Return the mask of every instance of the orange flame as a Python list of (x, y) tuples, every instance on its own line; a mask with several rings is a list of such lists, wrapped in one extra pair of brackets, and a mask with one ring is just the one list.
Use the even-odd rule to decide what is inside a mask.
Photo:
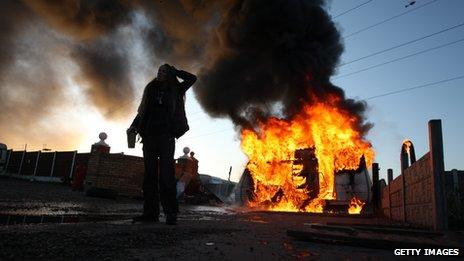
[[(372, 164), (374, 153), (369, 142), (365, 141), (355, 126), (359, 122), (356, 117), (339, 106), (340, 98), (331, 95), (326, 101), (321, 101), (303, 107), (301, 112), (290, 121), (273, 118), (259, 124), (258, 130), (244, 129), (241, 134), (241, 148), (248, 157), (249, 161), (247, 167), (250, 172), (254, 182), (254, 200), (248, 204), (252, 207), (259, 207), (276, 211), (289, 211), (322, 212), (324, 205), (324, 199), (335, 199), (335, 172), (342, 170), (353, 170), (358, 168), (360, 158), (364, 155), (367, 165)], [(297, 175), (303, 170), (303, 165), (294, 161), (294, 151), (304, 148), (314, 147), (318, 164), (319, 192), (317, 198), (309, 198), (309, 191), (300, 185), (305, 183), (305, 178)]]
[(365, 204), (363, 201), (355, 197), (353, 197), (350, 202), (348, 212), (350, 214), (360, 214), (360, 213), (362, 209)]

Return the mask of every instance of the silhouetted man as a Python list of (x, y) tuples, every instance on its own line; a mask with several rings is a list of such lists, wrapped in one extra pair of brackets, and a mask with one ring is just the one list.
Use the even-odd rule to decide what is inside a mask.
[[(159, 68), (157, 77), (148, 84), (145, 88), (141, 103), (138, 109), (138, 113), (136, 117), (133, 121), (128, 131), (134, 131), (139, 133), (142, 138), (145, 172), (143, 186), (143, 195), (144, 199), (143, 212), (141, 216), (134, 217), (133, 221), (150, 222), (158, 222), (159, 216), (159, 203), (161, 198), (161, 204), (166, 217), (166, 224), (175, 225), (177, 221), (178, 205), (176, 194), (176, 182), (174, 172), (174, 162), (175, 138), (179, 138), (189, 129), (185, 113), (184, 102), (185, 92), (193, 85), (196, 80), (196, 76), (185, 71), (179, 70), (165, 63)], [(177, 77), (184, 81), (178, 82)]]

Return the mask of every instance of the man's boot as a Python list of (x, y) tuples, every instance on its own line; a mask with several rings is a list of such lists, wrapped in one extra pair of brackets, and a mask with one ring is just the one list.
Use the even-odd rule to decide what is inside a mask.
[(159, 222), (159, 217), (156, 215), (152, 215), (143, 213), (145, 214), (141, 214), (143, 215), (133, 217), (133, 223), (137, 222), (148, 223), (154, 223)]

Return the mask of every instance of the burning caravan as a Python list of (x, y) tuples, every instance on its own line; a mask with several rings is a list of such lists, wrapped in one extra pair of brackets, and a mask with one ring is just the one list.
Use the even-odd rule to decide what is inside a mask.
[(369, 175), (364, 157), (361, 157), (360, 162), (358, 169), (354, 170), (349, 170), (341, 171), (335, 175), (336, 200), (341, 201), (350, 201), (353, 196), (362, 201), (370, 204), (372, 197), (372, 191), (371, 193), (372, 182)]
[(348, 110), (344, 109), (337, 97), (333, 96), (326, 99), (303, 106), (302, 110), (290, 119), (280, 119), (272, 117), (261, 123), (254, 129), (243, 129), (241, 133), (241, 147), (249, 161), (237, 191), (238, 201), (244, 203), (250, 207), (273, 211), (310, 212), (315, 213), (360, 213), (363, 207), (371, 198), (371, 183), (366, 167), (372, 164), (375, 154), (371, 144), (363, 136), (363, 132), (359, 124), (359, 118)]
[(307, 199), (299, 203), (298, 208), (292, 209), (273, 208), (272, 205), (277, 205), (287, 196), (282, 188), (277, 189), (274, 195), (264, 202), (258, 198), (255, 192), (259, 186), (259, 181), (254, 181), (249, 169), (246, 168), (235, 190), (235, 199), (238, 204), (264, 208), (269, 210), (286, 211), (321, 212), (330, 212), (332, 213), (347, 212), (351, 214), (359, 214), (365, 204), (370, 202), (372, 195), (371, 190), (372, 182), (369, 176), (364, 155), (360, 159), (358, 169), (337, 171), (334, 176), (334, 193), (335, 197), (331, 199), (318, 200), (320, 183), (318, 165), (318, 161), (315, 155), (315, 149), (313, 148), (295, 150), (294, 159), (288, 161), (285, 163), (291, 163), (293, 172), (287, 176), (294, 180), (297, 179), (301, 181), (296, 184), (296, 189), (304, 191), (307, 195)]

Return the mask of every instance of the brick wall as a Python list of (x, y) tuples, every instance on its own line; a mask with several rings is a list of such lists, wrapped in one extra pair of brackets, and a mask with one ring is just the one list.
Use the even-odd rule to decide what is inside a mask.
[(432, 173), (430, 158), (430, 154), (428, 153), (421, 158), (405, 170), (403, 174), (394, 179), (388, 186), (383, 189), (382, 208), (385, 215), (393, 220), (406, 222), (419, 227), (424, 227), (433, 228), (435, 225), (434, 220), (434, 216), (432, 180)]
[(444, 200), (444, 193), (442, 188), (444, 184), (443, 155), (442, 153), (443, 149), (441, 133), (441, 122), (437, 120), (429, 121), (429, 142), (430, 150), (418, 160), (404, 169), (402, 174), (390, 182), (387, 187), (383, 188), (381, 201), (383, 213), (392, 220), (401, 221), (408, 223), (414, 226), (441, 230), (447, 228), (446, 203)]
[(84, 184), (100, 188), (115, 190), (120, 195), (134, 197), (142, 197), (142, 188), (144, 169), (144, 165), (143, 158), (139, 157), (120, 154), (96, 153), (91, 153), (88, 162), (86, 180)]
[(432, 184), (433, 174), (430, 159), (430, 154), (428, 153), (411, 166), (405, 170), (403, 175), (405, 180), (405, 203), (406, 207), (405, 210), (406, 218), (405, 216), (406, 221), (413, 221), (415, 225), (426, 227), (435, 227), (434, 218), (433, 193)]
[(382, 198), (382, 208), (386, 216), (394, 220), (400, 220), (400, 221), (404, 220), (404, 215), (403, 192), (403, 176), (399, 176), (391, 182), (388, 186), (383, 189)]

